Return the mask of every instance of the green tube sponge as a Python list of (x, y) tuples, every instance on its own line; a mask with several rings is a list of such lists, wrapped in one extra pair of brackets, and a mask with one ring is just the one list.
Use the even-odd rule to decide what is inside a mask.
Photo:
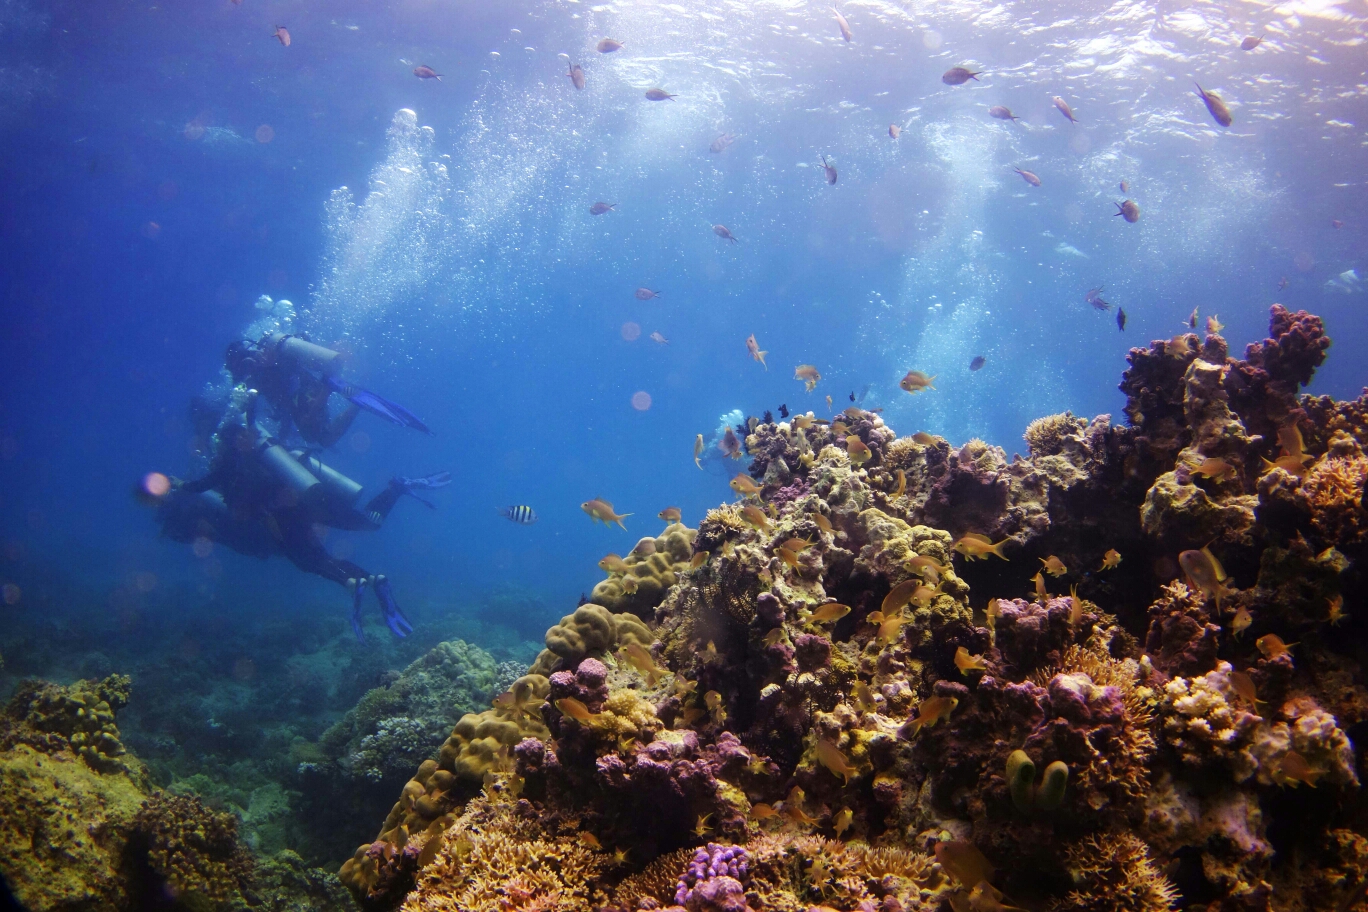
[(1036, 805), (1045, 810), (1053, 810), (1059, 807), (1062, 802), (1070, 774), (1067, 765), (1061, 761), (1054, 761), (1046, 767), (1042, 783), (1037, 792), (1035, 798)]
[(1035, 785), (1035, 768), (1033, 762), (1025, 751), (1019, 749), (1012, 752), (1007, 761), (1006, 774), (1013, 801), (1018, 810), (1027, 813), (1032, 809)]

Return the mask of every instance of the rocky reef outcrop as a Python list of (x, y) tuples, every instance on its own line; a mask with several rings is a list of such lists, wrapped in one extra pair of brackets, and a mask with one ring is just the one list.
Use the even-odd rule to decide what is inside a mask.
[(1368, 877), (1368, 819), (1360, 796), (1361, 760), (1353, 742), (1368, 720), (1368, 697), (1356, 644), (1363, 631), (1368, 394), (1353, 403), (1299, 395), (1330, 345), (1318, 317), (1274, 307), (1268, 337), (1235, 359), (1220, 335), (1178, 337), (1132, 350), (1123, 380), (1127, 421), (1052, 415), (1026, 429), (1026, 458), (974, 440), (959, 446), (925, 434), (899, 439), (878, 414), (852, 408), (826, 422), (809, 415), (747, 427), (755, 494), (709, 511), (696, 530), (676, 531), (658, 599), (605, 605), (585, 604), (550, 630), (536, 666), (484, 711), (464, 716), (438, 754), (419, 765), (373, 841), (359, 847), (341, 876), (367, 908), (530, 910), (983, 910), (1294, 910), (1333, 907)]

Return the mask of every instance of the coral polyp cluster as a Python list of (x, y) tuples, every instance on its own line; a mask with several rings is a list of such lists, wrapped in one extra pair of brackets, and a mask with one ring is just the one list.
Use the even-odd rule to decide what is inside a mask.
[(899, 439), (877, 413), (851, 408), (827, 421), (810, 415), (749, 424), (747, 498), (709, 511), (695, 531), (676, 524), (639, 547), (585, 603), (548, 631), (537, 664), (486, 711), (463, 718), (438, 756), (421, 764), (373, 842), (360, 846), (342, 876), (368, 908), (442, 909), (787, 910), (1118, 910), (1299, 908), (1298, 893), (1337, 903), (1368, 873), (1368, 822), (1356, 798), (1360, 775), (1351, 733), (1368, 720), (1368, 693), (1350, 646), (1363, 602), (1365, 398), (1351, 404), (1298, 396), (1330, 344), (1317, 317), (1274, 307), (1270, 337), (1234, 359), (1218, 334), (1133, 349), (1123, 384), (1128, 425), (1058, 414), (1030, 425), (1026, 459), (976, 440), (958, 447), (926, 433)]

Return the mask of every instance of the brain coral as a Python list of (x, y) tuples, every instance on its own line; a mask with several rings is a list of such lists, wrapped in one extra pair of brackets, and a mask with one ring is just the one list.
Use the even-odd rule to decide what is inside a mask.
[[(696, 532), (680, 523), (672, 523), (656, 538), (643, 538), (623, 560), (628, 569), (625, 574), (616, 574), (596, 584), (590, 595), (590, 602), (606, 607), (615, 613), (630, 613), (642, 618), (649, 618), (679, 574), (685, 571), (692, 556), (692, 546)], [(633, 581), (631, 587), (624, 582), (628, 577)]]
[(600, 657), (617, 647), (634, 643), (648, 648), (653, 640), (649, 630), (636, 616), (628, 613), (614, 614), (601, 605), (587, 603), (578, 607), (573, 614), (566, 616), (546, 632), (546, 649), (539, 654), (531, 669), (534, 674), (547, 675), (562, 665), (572, 666), (585, 656)]

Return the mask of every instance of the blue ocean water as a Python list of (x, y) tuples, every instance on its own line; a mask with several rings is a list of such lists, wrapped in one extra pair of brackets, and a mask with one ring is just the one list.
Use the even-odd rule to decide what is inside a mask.
[[(1121, 416), (1118, 384), (1128, 348), (1184, 331), (1190, 311), (1219, 316), (1234, 349), (1264, 336), (1271, 302), (1322, 314), (1336, 346), (1311, 391), (1352, 398), (1364, 382), (1368, 15), (1360, 3), (1145, 4), (852, 2), (840, 5), (854, 38), (846, 42), (828, 5), (791, 2), (300, 3), (286, 0), (87, 4), (6, 0), (0, 10), (0, 186), (4, 186), (0, 431), (0, 557), (9, 670), (44, 674), (70, 639), (110, 631), (152, 643), (171, 619), (203, 638), (261, 623), (261, 636), (288, 643), (305, 609), (346, 631), (346, 593), (287, 564), (170, 543), (129, 490), (147, 471), (197, 477), (187, 401), (222, 380), (224, 346), (291, 301), (294, 331), (351, 353), (347, 378), (404, 404), (432, 425), (433, 438), (363, 415), (324, 460), (376, 492), (394, 474), (454, 473), (434, 512), (405, 500), (378, 533), (332, 533), (328, 547), (392, 578), (398, 600), (417, 627), (474, 612), (496, 594), (544, 628), (601, 579), (597, 559), (662, 528), (656, 512), (677, 504), (690, 525), (725, 498), (732, 464), (692, 462), (694, 435), (713, 436), (726, 414), (809, 409), (824, 417), (856, 400), (904, 434), (926, 429), (959, 443), (976, 436), (1014, 452), (1030, 419), (1057, 411)], [(593, 524), (579, 505), (600, 496), (628, 514), (627, 531)], [(1234, 125), (1218, 127), (1193, 91), (1196, 82), (1230, 103)], [(909, 368), (936, 375), (935, 390), (909, 397), (897, 382)], [(1129, 316), (1125, 329), (1084, 300), (1097, 287)], [(517, 503), (535, 508), (537, 524), (515, 525), (498, 512)], [(798, 364), (814, 364), (823, 377), (811, 394), (792, 374)], [(963, 64), (981, 75), (952, 87), (940, 75)], [(1142, 208), (1134, 225), (1112, 215), (1126, 197)], [(767, 369), (746, 355), (749, 334), (767, 351)], [(991, 105), (1009, 105), (1018, 122), (990, 119)], [(1066, 98), (1079, 122), (1065, 121), (1050, 99)], [(604, 35), (624, 42), (615, 54), (594, 51)], [(582, 92), (566, 76), (570, 62), (584, 67)], [(839, 170), (834, 186), (823, 179), (822, 155)], [(389, 637), (371, 613), (371, 644)], [(678, 97), (647, 101), (652, 86)]]

